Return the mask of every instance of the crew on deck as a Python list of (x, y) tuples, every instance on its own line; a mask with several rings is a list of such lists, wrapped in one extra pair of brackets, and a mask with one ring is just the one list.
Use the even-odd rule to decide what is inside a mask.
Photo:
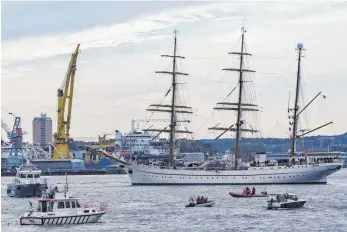
[(199, 197), (198, 195), (197, 200), (197, 204), (200, 204), (207, 203), (207, 199), (209, 198), (204, 198), (203, 196)]
[(244, 189), (242, 194), (245, 195), (249, 195), (251, 192), (249, 188), (248, 187), (248, 186)]
[(253, 186), (252, 190), (251, 195), (255, 195), (256, 191), (256, 190)]
[(253, 186), (252, 191), (250, 190), (248, 186), (243, 190), (243, 193), (241, 194), (246, 195), (255, 195), (256, 191), (256, 190)]

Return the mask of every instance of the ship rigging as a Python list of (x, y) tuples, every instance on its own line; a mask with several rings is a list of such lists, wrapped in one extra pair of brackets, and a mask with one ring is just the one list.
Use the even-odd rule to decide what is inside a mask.
[(171, 105), (159, 104), (151, 104), (147, 111), (154, 112), (164, 112), (170, 114), (170, 125), (169, 125), (162, 129), (155, 129), (149, 128), (142, 130), (149, 132), (160, 132), (156, 137), (160, 134), (164, 132), (169, 134), (170, 141), (169, 152), (169, 166), (175, 166), (174, 159), (174, 153), (176, 144), (176, 134), (181, 133), (191, 134), (192, 132), (186, 129), (184, 130), (179, 130), (176, 128), (178, 122), (191, 122), (188, 120), (178, 120), (177, 114), (192, 114), (192, 107), (177, 104), (177, 93), (178, 95), (177, 86), (179, 84), (177, 81), (177, 76), (180, 75), (184, 76), (188, 76), (189, 74), (177, 71), (177, 59), (185, 59), (185, 57), (177, 55), (177, 32), (175, 29), (174, 34), (174, 48), (173, 55), (161, 55), (161, 57), (165, 57), (172, 58), (173, 61), (172, 66), (172, 71), (156, 71), (156, 73), (161, 74), (168, 74), (172, 76), (172, 80), (171, 87), (165, 96), (167, 96), (171, 90)]
[[(236, 162), (234, 167), (230, 167), (228, 163), (224, 163), (218, 166), (212, 161), (208, 160), (202, 164), (194, 167), (175, 167), (173, 160), (174, 137), (177, 132), (191, 133), (192, 132), (181, 130), (177, 130), (176, 126), (178, 121), (175, 116), (179, 113), (192, 113), (191, 108), (186, 106), (178, 105), (176, 101), (176, 87), (177, 83), (176, 78), (177, 72), (175, 67), (177, 55), (176, 52), (176, 32), (175, 39), (174, 55), (169, 57), (173, 58), (173, 72), (167, 72), (161, 71), (160, 73), (171, 74), (173, 79), (171, 88), (172, 94), (171, 105), (158, 104), (160, 105), (150, 105), (154, 107), (153, 111), (164, 112), (171, 113), (170, 130), (166, 129), (168, 126), (163, 129), (147, 129), (147, 131), (166, 132), (170, 132), (170, 166), (164, 165), (153, 165), (135, 159), (128, 161), (123, 160), (116, 156), (108, 155), (106, 152), (105, 155), (117, 161), (126, 167), (125, 169), (130, 178), (132, 185), (183, 185), (216, 184), (286, 184), (309, 183), (327, 183), (326, 177), (338, 171), (342, 167), (342, 163), (340, 159), (336, 158), (327, 163), (318, 161), (306, 156), (304, 161), (300, 160), (289, 163), (270, 165), (266, 162), (266, 154), (261, 154), (261, 158), (257, 165), (253, 166), (248, 165), (242, 166)], [(242, 74), (245, 72), (253, 72), (243, 66), (243, 55), (249, 55), (244, 49), (244, 42), (242, 39), (241, 52), (231, 53), (241, 55), (241, 63), (239, 69), (224, 69), (230, 71), (239, 71), (239, 98), (237, 103), (227, 102), (222, 102), (219, 104), (225, 107), (215, 107), (230, 110), (238, 111), (236, 124), (225, 128), (212, 127), (214, 129), (222, 131), (237, 131), (237, 147), (241, 136), (241, 132), (257, 132), (243, 118), (242, 111), (257, 111), (256, 105), (243, 98), (243, 84), (247, 81)], [(245, 31), (242, 27), (242, 37), (244, 38)], [(237, 148), (236, 156), (240, 155), (239, 148)]]
[[(251, 125), (250, 128), (245, 128), (246, 123), (245, 120), (242, 120), (242, 115), (243, 111), (251, 111), (255, 112), (260, 110), (257, 109), (258, 105), (244, 102), (245, 88), (243, 83), (247, 82), (244, 78), (244, 72), (252, 73), (256, 71), (244, 68), (244, 56), (251, 56), (251, 54), (245, 51), (245, 47), (244, 43), (246, 30), (243, 26), (241, 29), (242, 33), (241, 40), (241, 47), (240, 52), (230, 52), (227, 54), (236, 55), (240, 55), (240, 63), (239, 68), (226, 68), (222, 70), (227, 71), (233, 71), (239, 73), (238, 87), (239, 87), (238, 96), (238, 103), (226, 102), (225, 101), (217, 103), (218, 106), (213, 109), (218, 110), (237, 111), (237, 118), (236, 123), (228, 127), (216, 127), (219, 125), (209, 128), (209, 130), (216, 130), (223, 131), (216, 139), (220, 138), (223, 135), (228, 131), (236, 132), (236, 136), (234, 166), (235, 169), (238, 169), (238, 162), (240, 151), (240, 146), (241, 132), (247, 132), (254, 133), (259, 132), (254, 129)], [(235, 87), (232, 91), (236, 88)]]
[(291, 139), (291, 143), (290, 156), (293, 159), (295, 155), (296, 151), (296, 140), (310, 133), (329, 125), (333, 123), (332, 121), (329, 122), (325, 124), (315, 128), (311, 130), (302, 130), (302, 132), (299, 136), (297, 132), (298, 130), (298, 126), (299, 118), (300, 114), (306, 110), (309, 105), (321, 95), (322, 91), (321, 91), (307, 104), (299, 111), (299, 102), (298, 104), (300, 94), (301, 72), (301, 64), (303, 48), (303, 44), (299, 42), (297, 46), (298, 56), (297, 76), (296, 81), (296, 93), (295, 97), (294, 106), (292, 109), (288, 108), (288, 112), (294, 111), (293, 112), (293, 116), (288, 116), (292, 119), (293, 119), (292, 123), (290, 120), (289, 124), (292, 125), (292, 128), (288, 129), (292, 131)]

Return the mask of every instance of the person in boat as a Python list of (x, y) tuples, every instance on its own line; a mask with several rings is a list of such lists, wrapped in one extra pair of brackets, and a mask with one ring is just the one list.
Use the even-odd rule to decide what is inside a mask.
[(206, 203), (207, 202), (207, 198), (204, 198), (202, 195), (200, 199), (200, 204)]
[(193, 197), (190, 197), (189, 199), (189, 203), (192, 204), (194, 204), (194, 200)]
[(54, 191), (55, 190), (50, 190), (48, 193), (48, 198), (50, 199), (54, 199), (54, 194), (55, 196)]
[(198, 196), (196, 202), (197, 200), (197, 204), (200, 204), (201, 202), (200, 196)]
[(255, 195), (256, 190), (253, 186), (252, 190), (251, 195)]
[(245, 190), (246, 194), (246, 195), (250, 195), (251, 191), (250, 190), (248, 187), (248, 185)]

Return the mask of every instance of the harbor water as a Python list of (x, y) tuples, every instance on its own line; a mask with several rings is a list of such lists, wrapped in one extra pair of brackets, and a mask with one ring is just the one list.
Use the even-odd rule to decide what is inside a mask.
[[(35, 232), (48, 230), (52, 232), (65, 231), (83, 232), (92, 231), (174, 231), (192, 231), (196, 232), (213, 231), (239, 231), (243, 232), (260, 231), (279, 231), (283, 232), (322, 231), (347, 232), (347, 169), (343, 169), (328, 177), (328, 185), (281, 185), (255, 186), (258, 192), (264, 188), (270, 193), (282, 193), (287, 192), (297, 194), (299, 198), (304, 198), (308, 200), (303, 209), (287, 210), (266, 210), (266, 198), (257, 198), (241, 199), (233, 198), (227, 193), (231, 192), (241, 192), (245, 186), (131, 186), (127, 175), (77, 176), (68, 176), (70, 195), (82, 199), (102, 201), (106, 203), (106, 213), (101, 219), (101, 223), (80, 225), (38, 226), (23, 226), (19, 225), (19, 219), (22, 214), (30, 209), (29, 200), (33, 202), (37, 199), (25, 199), (11, 198), (6, 195), (6, 185), (12, 182), (12, 177), (1, 177), (1, 231), (31, 231)], [(215, 200), (216, 204), (211, 208), (184, 208), (192, 194), (196, 197), (203, 195)], [(64, 176), (47, 177), (50, 184), (56, 184), (61, 191), (65, 181)]]

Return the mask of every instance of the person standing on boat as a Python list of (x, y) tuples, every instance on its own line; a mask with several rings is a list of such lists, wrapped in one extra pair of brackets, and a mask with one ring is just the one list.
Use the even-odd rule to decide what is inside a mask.
[(251, 195), (255, 195), (256, 190), (254, 186), (252, 189)]

